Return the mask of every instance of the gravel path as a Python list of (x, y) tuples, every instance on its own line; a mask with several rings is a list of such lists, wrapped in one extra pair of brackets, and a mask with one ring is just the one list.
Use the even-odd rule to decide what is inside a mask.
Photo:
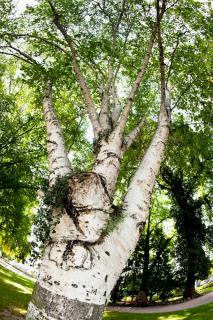
[(177, 304), (161, 306), (140, 307), (107, 307), (107, 311), (116, 311), (120, 312), (137, 313), (156, 313), (169, 312), (192, 308), (205, 304), (212, 302), (213, 302), (213, 291), (209, 293), (204, 295), (185, 302)]

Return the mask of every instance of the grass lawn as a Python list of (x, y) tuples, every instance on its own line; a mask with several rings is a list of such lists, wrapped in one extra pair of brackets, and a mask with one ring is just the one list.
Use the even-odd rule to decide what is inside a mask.
[[(34, 284), (33, 282), (6, 269), (0, 266), (0, 312), (6, 309), (17, 315), (22, 315), (22, 316), (26, 314), (27, 306), (30, 299)], [(106, 312), (104, 316), (104, 320), (213, 320), (213, 303), (209, 303), (211, 304), (204, 305), (197, 308), (189, 309), (170, 313), (148, 314), (130, 314), (126, 313)]]
[(33, 282), (4, 268), (0, 265), (0, 312), (6, 309), (17, 315), (26, 315), (27, 306), (31, 296), (34, 284)]

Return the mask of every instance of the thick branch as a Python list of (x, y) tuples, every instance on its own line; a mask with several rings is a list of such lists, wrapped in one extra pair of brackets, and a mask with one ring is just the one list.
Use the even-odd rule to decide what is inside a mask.
[(50, 185), (54, 184), (55, 180), (58, 176), (64, 176), (70, 173), (71, 169), (70, 163), (67, 154), (63, 134), (57, 117), (53, 107), (52, 96), (52, 87), (50, 82), (44, 90), (44, 102), (43, 100), (44, 117), (46, 125), (47, 134), (48, 138), (47, 143), (47, 148), (49, 164), (50, 178)]
[(73, 40), (72, 39), (68, 34), (66, 30), (62, 24), (60, 22), (60, 18), (55, 8), (50, 0), (47, 0), (50, 6), (53, 13), (54, 17), (53, 21), (55, 25), (62, 34), (66, 40), (71, 52), (72, 62), (74, 72), (78, 81), (85, 100), (89, 116), (93, 127), (95, 138), (98, 138), (99, 133), (101, 132), (101, 128), (92, 98), (90, 93), (83, 75), (81, 72), (78, 62), (77, 58), (77, 54), (73, 44)]
[(112, 121), (114, 126), (116, 126), (117, 122), (119, 118), (120, 114), (122, 108), (121, 103), (119, 100), (119, 99), (116, 86), (114, 82), (112, 82), (112, 95), (114, 102), (114, 107), (112, 111)]
[[(132, 179), (126, 196), (125, 201), (124, 209), (130, 213), (133, 212), (137, 213), (137, 215), (141, 215), (143, 211), (147, 214), (149, 209), (150, 199), (155, 182), (156, 178), (160, 168), (160, 164), (164, 153), (165, 145), (167, 141), (169, 132), (170, 122), (170, 111), (171, 103), (168, 91), (166, 91), (165, 78), (165, 68), (163, 51), (163, 47), (161, 38), (160, 21), (161, 20), (159, 8), (159, 0), (157, 2), (157, 31), (158, 35), (159, 57), (160, 65), (161, 87), (161, 104), (157, 130), (142, 160), (140, 165)], [(139, 200), (141, 197), (141, 201)]]
[(106, 85), (103, 94), (102, 98), (101, 109), (99, 117), (99, 121), (101, 126), (103, 130), (107, 130), (111, 129), (109, 113), (109, 94), (113, 77), (113, 72), (111, 64), (109, 67), (107, 84)]
[(162, 6), (161, 11), (159, 5), (159, 0), (157, 0), (157, 8), (156, 6), (157, 14), (157, 35), (158, 39), (159, 59), (160, 69), (161, 89), (161, 102), (160, 117), (160, 121), (163, 121), (164, 117), (167, 123), (168, 119), (170, 123), (171, 109), (171, 103), (169, 94), (168, 90), (166, 86), (165, 67), (164, 54), (164, 50), (162, 41), (161, 28), (161, 13), (163, 9), (165, 12), (165, 4), (166, 0), (164, 0)]
[[(123, 219), (116, 230), (112, 232), (110, 237), (107, 238), (103, 244), (102, 250), (103, 252), (110, 251), (110, 265), (115, 267), (115, 263), (114, 266), (112, 261), (116, 261), (116, 268), (117, 274), (113, 274), (111, 281), (116, 281), (118, 276), (130, 255), (133, 251), (138, 241), (141, 229), (144, 225), (149, 212), (151, 197), (157, 176), (159, 172), (161, 162), (164, 154), (165, 146), (167, 142), (169, 133), (170, 119), (169, 113), (165, 111), (165, 107), (169, 108), (170, 99), (164, 94), (159, 116), (158, 126), (150, 144), (138, 168), (132, 178), (126, 195), (124, 200), (123, 209)], [(162, 76), (162, 85), (164, 82)], [(119, 259), (115, 258), (119, 255)]]

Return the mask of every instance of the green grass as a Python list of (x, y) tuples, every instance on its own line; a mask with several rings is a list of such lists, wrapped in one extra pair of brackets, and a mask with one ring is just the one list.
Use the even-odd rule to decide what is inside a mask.
[(104, 318), (104, 320), (213, 320), (213, 303), (211, 303), (196, 308), (173, 312), (167, 313), (144, 314), (119, 313), (113, 312), (106, 312)]
[(196, 289), (197, 293), (200, 294), (205, 294), (213, 291), (213, 282), (211, 282), (209, 283), (204, 285), (197, 288)]
[(27, 306), (31, 296), (34, 284), (33, 282), (23, 277), (0, 266), (0, 312), (6, 309), (17, 315), (26, 315)]
[[(6, 269), (0, 266), (0, 312), (6, 309), (17, 315), (25, 315), (27, 310), (27, 306), (30, 299), (34, 284), (33, 282)], [(132, 314), (128, 313), (106, 312), (104, 316), (104, 320), (213, 320), (213, 303), (212, 303), (195, 308), (169, 313), (147, 314)]]

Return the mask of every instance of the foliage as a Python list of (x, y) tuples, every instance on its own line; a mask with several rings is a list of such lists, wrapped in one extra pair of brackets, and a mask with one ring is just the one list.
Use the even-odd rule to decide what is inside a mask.
[[(68, 193), (68, 182), (69, 176), (65, 176), (63, 177), (57, 177), (57, 178), (53, 186), (49, 187), (48, 182), (44, 183), (42, 190), (42, 196), (40, 200), (40, 204), (35, 215), (33, 226), (33, 234), (35, 239), (32, 243), (33, 249), (31, 253), (31, 259), (34, 260), (41, 256), (43, 248), (45, 243), (49, 238), (50, 233), (53, 228), (59, 220), (60, 215), (60, 211), (62, 215), (64, 208), (66, 202)], [(54, 208), (59, 209), (59, 213), (55, 219), (53, 219), (53, 215), (52, 213)]]
[[(187, 115), (176, 113), (174, 117), (169, 143), (167, 147), (167, 152), (166, 159), (161, 169), (161, 177), (163, 178), (158, 180), (159, 184), (170, 199), (172, 204), (170, 212), (175, 221), (175, 227), (177, 231), (177, 238), (175, 249), (178, 272), (182, 283), (184, 281), (186, 285), (190, 278), (192, 288), (196, 279), (203, 279), (207, 277), (210, 269), (210, 265), (208, 250), (212, 250), (212, 189), (212, 176), (211, 172), (212, 162), (212, 141), (211, 143), (212, 131), (210, 124), (212, 121), (211, 116), (207, 118), (207, 113), (201, 108), (196, 111), (196, 115)], [(204, 102), (208, 111), (209, 106), (209, 101), (208, 97), (210, 90), (202, 91), (197, 103), (202, 105)], [(210, 80), (206, 79), (207, 83)]]
[(108, 220), (107, 225), (104, 231), (104, 235), (109, 235), (115, 228), (119, 226), (119, 223), (123, 220), (124, 216), (123, 212), (122, 211), (119, 207), (113, 206), (113, 211)]
[[(3, 253), (17, 258), (22, 260), (29, 253), (30, 249), (28, 241), (28, 237), (31, 231), (32, 218), (33, 208), (36, 203), (36, 191), (39, 185), (41, 179), (41, 175), (45, 172), (42, 162), (43, 162), (44, 151), (43, 147), (38, 141), (42, 130), (39, 127), (40, 116), (37, 114), (32, 115), (27, 106), (21, 106), (22, 102), (18, 98), (15, 93), (8, 92), (6, 87), (1, 81), (0, 86), (0, 115), (1, 121), (0, 136), (1, 140), (0, 145), (0, 228), (1, 232), (0, 239), (0, 246)], [(2, 72), (4, 75), (4, 68)]]

